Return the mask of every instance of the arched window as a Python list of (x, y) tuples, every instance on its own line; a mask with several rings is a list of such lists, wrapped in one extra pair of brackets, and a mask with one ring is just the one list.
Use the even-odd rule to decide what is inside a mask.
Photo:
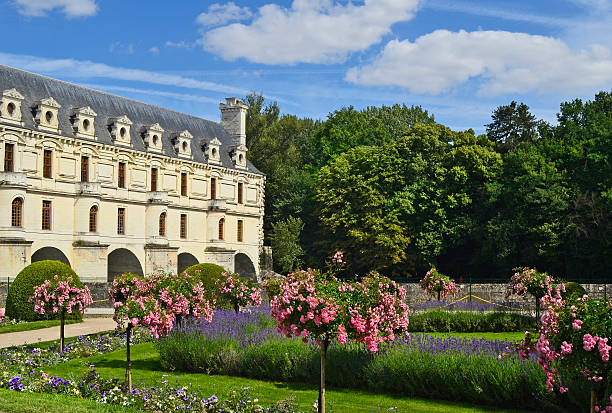
[(96, 232), (97, 230), (97, 219), (98, 207), (94, 205), (90, 208), (89, 215), (89, 232)]
[(21, 198), (17, 198), (12, 201), (12, 206), (11, 223), (12, 227), (22, 227), (22, 217), (23, 205), (23, 201)]
[(218, 239), (220, 240), (224, 240), (224, 225), (225, 221), (223, 217), (219, 220), (218, 233)]
[(164, 212), (162, 212), (159, 217), (159, 236), (164, 237), (166, 236), (166, 213)]

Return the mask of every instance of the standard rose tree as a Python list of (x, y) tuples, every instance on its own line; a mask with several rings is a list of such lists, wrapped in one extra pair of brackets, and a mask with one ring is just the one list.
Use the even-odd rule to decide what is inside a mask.
[(343, 344), (352, 339), (365, 345), (371, 353), (377, 353), (379, 344), (393, 340), (408, 327), (408, 308), (405, 302), (406, 290), (387, 278), (373, 272), (359, 282), (342, 282), (337, 280), (332, 273), (324, 274), (310, 269), (288, 275), (280, 286), (281, 292), (271, 302), (271, 315), (278, 321), (277, 330), (289, 337), (303, 337), (304, 341), (313, 340), (320, 346), (321, 360), (321, 375), (318, 406), (319, 412), (325, 412), (325, 364), (328, 345), (334, 339)]
[(110, 293), (115, 310), (114, 319), (118, 325), (118, 331), (126, 327), (126, 389), (130, 392), (132, 383), (131, 375), (130, 341), (132, 329), (138, 325), (146, 326), (155, 338), (168, 335), (177, 317), (181, 318), (189, 316), (200, 317), (211, 321), (214, 310), (214, 303), (210, 303), (203, 297), (205, 292), (201, 282), (196, 282), (196, 278), (188, 275), (160, 274), (148, 278), (144, 278), (131, 274), (125, 274), (114, 280)]
[(449, 277), (440, 273), (434, 267), (428, 271), (423, 279), (419, 283), (422, 289), (432, 298), (437, 296), (438, 301), (445, 298), (450, 294), (455, 297), (458, 291), (458, 289), (454, 281)]
[(523, 296), (528, 293), (532, 295), (535, 299), (535, 309), (536, 319), (539, 320), (540, 318), (539, 314), (541, 305), (540, 300), (548, 293), (549, 289), (554, 288), (554, 278), (546, 273), (539, 272), (534, 268), (520, 267), (514, 269), (515, 272), (507, 286), (506, 291), (506, 298), (510, 297), (513, 294)]
[(551, 391), (557, 389), (562, 393), (572, 392), (571, 386), (581, 382), (591, 390), (591, 412), (601, 411), (612, 412), (612, 392), (610, 356), (612, 332), (612, 299), (605, 301), (594, 300), (585, 295), (580, 297), (570, 296), (566, 301), (562, 295), (564, 288), (562, 284), (559, 289), (549, 287), (547, 293), (542, 299), (542, 303), (546, 309), (542, 317), (537, 344), (533, 345), (529, 334), (519, 353), (523, 359), (531, 353), (537, 354), (539, 364), (547, 376), (546, 388)]
[(227, 300), (232, 306), (235, 312), (239, 312), (240, 308), (249, 305), (255, 306), (261, 304), (262, 300), (261, 293), (261, 289), (257, 287), (250, 281), (241, 277), (237, 274), (223, 273), (217, 283), (219, 287), (219, 295)]
[(71, 276), (61, 276), (55, 275), (52, 280), (45, 280), (42, 285), (34, 288), (34, 294), (29, 300), (34, 302), (34, 311), (41, 314), (60, 313), (60, 351), (64, 352), (64, 332), (65, 318), (66, 314), (78, 313), (83, 314), (85, 307), (93, 303), (90, 291), (87, 286), (78, 287)]

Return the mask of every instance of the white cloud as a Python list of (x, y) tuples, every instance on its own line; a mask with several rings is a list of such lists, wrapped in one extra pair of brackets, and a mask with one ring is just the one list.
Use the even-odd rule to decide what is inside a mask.
[(160, 51), (158, 47), (156, 46), (152, 47), (147, 50), (154, 55), (159, 55)]
[(113, 85), (91, 84), (85, 84), (86, 87), (103, 91), (113, 91), (131, 93), (140, 94), (148, 96), (158, 96), (178, 100), (190, 102), (197, 102), (219, 104), (219, 99), (199, 95), (179, 93), (155, 90), (153, 89), (143, 89), (121, 86)]
[(209, 7), (207, 12), (202, 13), (197, 17), (196, 22), (206, 27), (213, 26), (223, 25), (233, 21), (245, 20), (251, 17), (252, 13), (248, 7), (238, 7), (234, 2), (230, 2), (224, 5), (216, 3), (210, 6)]
[(111, 66), (101, 63), (71, 59), (50, 59), (25, 55), (8, 54), (0, 52), (0, 64), (8, 65), (37, 73), (41, 73), (51, 76), (85, 79), (103, 78), (127, 81), (131, 81), (193, 89), (212, 91), (233, 94), (246, 95), (248, 91), (235, 87), (204, 81), (182, 76), (155, 72), (138, 69), (133, 69)]
[(109, 52), (113, 53), (133, 55), (134, 53), (134, 48), (133, 44), (129, 43), (130, 44), (126, 44), (119, 42), (114, 42), (109, 45)]
[(407, 88), (413, 93), (428, 94), (440, 94), (475, 78), (480, 81), (479, 94), (493, 96), (508, 93), (524, 93), (529, 91), (546, 92), (562, 91), (567, 92), (590, 91), (595, 88), (608, 87), (612, 81), (612, 56), (609, 49), (602, 46), (594, 46), (589, 50), (572, 51), (563, 41), (549, 37), (501, 31), (452, 32), (444, 30), (438, 30), (418, 38), (414, 42), (393, 40), (389, 42), (379, 56), (369, 65), (351, 68), (345, 78), (352, 83), (369, 86), (399, 86)]
[(14, 0), (19, 12), (24, 15), (38, 17), (45, 16), (47, 12), (59, 8), (68, 18), (93, 16), (98, 12), (98, 6), (94, 0)]
[(395, 23), (411, 19), (418, 8), (419, 0), (365, 0), (362, 6), (350, 2), (344, 5), (335, 0), (294, 0), (290, 8), (284, 8), (275, 4), (268, 4), (259, 8), (257, 15), (249, 25), (237, 23), (221, 27), (205, 32), (200, 42), (206, 50), (216, 54), (227, 60), (242, 58), (258, 63), (269, 64), (291, 64), (300, 62), (315, 63), (331, 63), (344, 61), (349, 53), (364, 50), (381, 41), (384, 36), (391, 33), (391, 26)]
[(164, 46), (168, 47), (181, 48), (186, 50), (190, 50), (194, 48), (196, 44), (192, 43), (188, 43), (184, 41), (177, 42), (167, 41), (166, 41), (164, 45)]

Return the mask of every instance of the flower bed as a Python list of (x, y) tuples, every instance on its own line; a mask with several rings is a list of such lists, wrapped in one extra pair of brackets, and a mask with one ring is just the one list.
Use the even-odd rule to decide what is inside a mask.
[[(522, 361), (514, 354), (515, 342), (478, 339), (436, 338), (423, 334), (415, 334), (407, 338), (398, 338), (381, 346), (379, 354), (371, 355), (363, 344), (330, 344), (327, 380), (330, 385), (345, 388), (356, 388), (408, 396), (418, 396), (470, 401), (475, 403), (531, 409), (543, 409), (551, 406), (555, 400), (544, 388), (545, 376), (533, 359)], [(287, 339), (276, 331), (266, 309), (261, 308), (248, 313), (236, 314), (230, 311), (217, 311), (211, 323), (186, 324), (158, 342), (162, 367), (173, 370), (233, 375), (260, 379), (315, 383), (319, 380), (319, 358), (317, 345), (296, 339)]]

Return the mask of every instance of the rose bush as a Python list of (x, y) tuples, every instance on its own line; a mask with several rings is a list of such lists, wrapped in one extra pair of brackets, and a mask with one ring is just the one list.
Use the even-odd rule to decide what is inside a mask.
[(455, 297), (458, 291), (458, 289), (454, 281), (449, 277), (442, 274), (434, 268), (433, 268), (428, 271), (423, 279), (419, 283), (422, 289), (432, 298), (437, 297), (438, 301), (445, 298), (450, 294)]
[(508, 298), (514, 294), (519, 296), (523, 296), (528, 293), (532, 295), (535, 299), (536, 305), (536, 317), (539, 321), (540, 306), (540, 300), (547, 294), (550, 289), (555, 287), (555, 281), (553, 277), (544, 272), (543, 273), (538, 271), (534, 268), (522, 267), (517, 267), (506, 288), (506, 298)]
[(561, 394), (568, 393), (574, 385), (578, 388), (585, 387), (591, 391), (591, 411), (603, 411), (612, 412), (612, 391), (610, 357), (612, 330), (612, 298), (606, 301), (590, 299), (587, 294), (580, 297), (572, 296), (565, 300), (563, 296), (564, 288), (562, 284), (559, 288), (549, 287), (547, 293), (541, 300), (546, 312), (542, 315), (538, 341), (535, 345), (529, 333), (519, 353), (524, 359), (531, 353), (536, 353), (538, 363), (547, 376), (546, 387), (551, 391), (558, 389)]
[(218, 289), (220, 297), (228, 301), (236, 312), (239, 312), (240, 308), (249, 305), (256, 306), (262, 303), (261, 288), (257, 287), (249, 280), (243, 278), (236, 274), (224, 272), (217, 281)]
[(64, 352), (64, 327), (66, 314), (71, 314), (76, 313), (83, 314), (87, 306), (93, 303), (90, 291), (87, 286), (79, 287), (74, 281), (72, 275), (64, 276), (55, 275), (51, 280), (46, 280), (40, 285), (34, 288), (34, 294), (29, 300), (30, 302), (34, 301), (34, 311), (41, 314), (50, 313), (60, 313), (60, 351)]
[(380, 343), (394, 340), (397, 335), (405, 331), (408, 325), (408, 307), (405, 302), (406, 293), (405, 289), (387, 278), (375, 273), (370, 273), (359, 282), (339, 281), (334, 275), (333, 268), (343, 264), (341, 253), (336, 253), (333, 258), (331, 270), (324, 274), (312, 269), (289, 274), (280, 286), (282, 292), (271, 301), (271, 315), (278, 322), (277, 330), (289, 337), (303, 337), (303, 341), (314, 340), (321, 348), (321, 375), (319, 401), (319, 412), (325, 412), (325, 363), (327, 348), (333, 338), (343, 345), (349, 338), (366, 345), (370, 353), (376, 353)]

